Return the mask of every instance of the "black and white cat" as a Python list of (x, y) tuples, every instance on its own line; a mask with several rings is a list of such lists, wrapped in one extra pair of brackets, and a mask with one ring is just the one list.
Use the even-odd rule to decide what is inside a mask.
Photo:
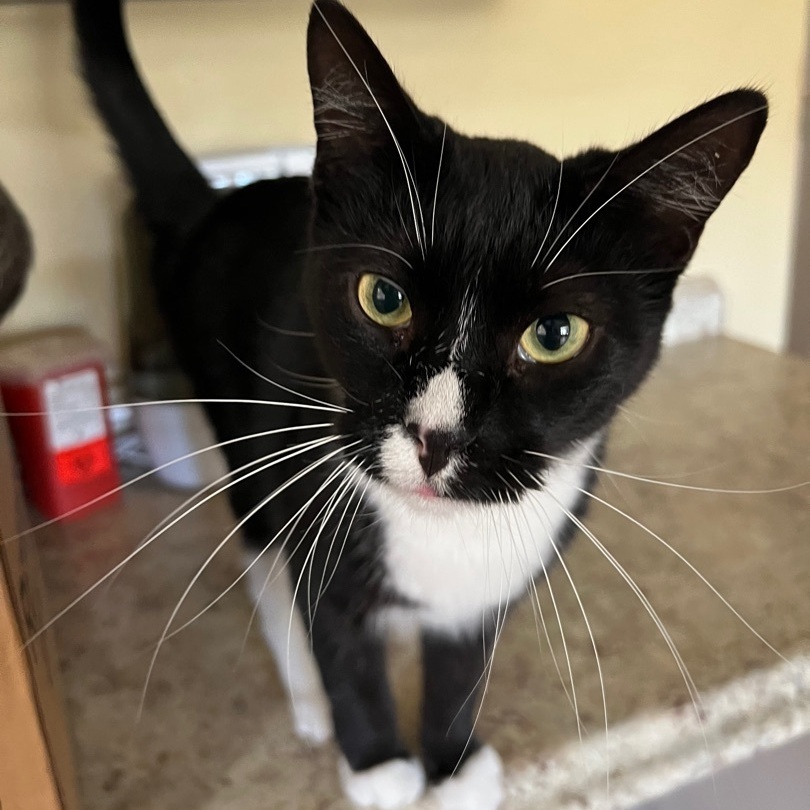
[[(728, 93), (699, 107), (619, 153), (593, 149), (563, 161), (525, 142), (464, 137), (416, 107), (359, 23), (336, 0), (319, 0), (312, 9), (308, 32), (308, 62), (318, 151), (312, 177), (265, 181), (225, 194), (213, 192), (172, 137), (143, 88), (128, 52), (119, 3), (74, 0), (84, 73), (131, 178), (139, 207), (154, 239), (154, 285), (179, 361), (203, 401), (233, 471), (230, 496), (250, 550), (247, 579), (291, 699), (296, 729), (313, 742), (335, 735), (342, 753), (340, 773), (346, 794), (359, 806), (389, 808), (407, 805), (431, 785), (441, 807), (469, 810), (496, 808), (502, 800), (502, 767), (497, 754), (474, 737), (475, 702), (506, 610), (558, 558), (593, 483), (592, 473), (618, 405), (635, 391), (655, 361), (674, 286), (693, 253), (705, 223), (751, 159), (767, 117), (767, 100), (753, 89)], [(412, 758), (399, 734), (384, 664), (385, 632), (402, 619), (416, 624), (421, 631), (424, 677), (421, 759)], [(327, 401), (278, 387), (277, 380), (319, 392)]]

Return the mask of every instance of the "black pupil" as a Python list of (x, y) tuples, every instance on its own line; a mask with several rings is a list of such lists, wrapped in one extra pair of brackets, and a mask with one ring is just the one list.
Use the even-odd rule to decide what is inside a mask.
[(571, 333), (571, 327), (569, 318), (565, 315), (557, 315), (538, 320), (536, 331), (538, 341), (541, 346), (549, 351), (556, 351), (562, 348), (569, 338)]
[(372, 298), (375, 309), (380, 313), (385, 315), (394, 313), (401, 307), (405, 299), (404, 293), (400, 289), (389, 283), (382, 280), (378, 280), (372, 292)]

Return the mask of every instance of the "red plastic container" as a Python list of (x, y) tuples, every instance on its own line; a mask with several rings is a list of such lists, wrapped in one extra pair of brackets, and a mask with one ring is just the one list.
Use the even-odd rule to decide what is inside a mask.
[(111, 444), (111, 433), (106, 410), (101, 407), (107, 404), (103, 348), (82, 330), (67, 329), (41, 333), (0, 348), (0, 390), (20, 463), (22, 480), (28, 497), (43, 515), (49, 518), (74, 518), (116, 501), (120, 480)]

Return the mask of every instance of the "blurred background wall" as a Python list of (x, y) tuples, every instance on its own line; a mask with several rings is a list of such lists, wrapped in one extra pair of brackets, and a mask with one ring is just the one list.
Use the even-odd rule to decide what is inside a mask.
[[(772, 102), (771, 120), (754, 162), (708, 227), (691, 272), (713, 275), (726, 293), (728, 334), (777, 350), (786, 343), (798, 187), (799, 133), (806, 6), (804, 0), (611, 0), (401, 0), (351, 0), (350, 7), (360, 16), (421, 106), (465, 132), (526, 138), (559, 155), (594, 144), (617, 147), (717, 93), (750, 83), (766, 89)], [(30, 219), (38, 251), (28, 292), (4, 328), (10, 330), (60, 323), (80, 323), (117, 347), (120, 341), (115, 279), (120, 267), (120, 218), (127, 196), (109, 145), (94, 118), (75, 70), (66, 3), (0, 6), (0, 176)], [(134, 50), (155, 97), (186, 146), (196, 154), (265, 146), (311, 143), (313, 134), (303, 46), (309, 0), (143, 0), (128, 4)]]

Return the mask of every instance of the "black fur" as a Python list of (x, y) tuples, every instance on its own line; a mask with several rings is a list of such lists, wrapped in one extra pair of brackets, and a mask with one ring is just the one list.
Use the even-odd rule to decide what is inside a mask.
[[(676, 279), (691, 257), (706, 220), (749, 162), (766, 121), (766, 99), (756, 91), (739, 90), (710, 101), (620, 153), (594, 149), (561, 161), (529, 143), (462, 136), (416, 107), (363, 29), (337, 1), (322, 0), (313, 8), (308, 33), (308, 65), (313, 92), (318, 148), (313, 177), (259, 183), (219, 197), (210, 190), (164, 126), (138, 79), (126, 46), (118, 3), (73, 0), (85, 76), (133, 181), (138, 205), (155, 236), (154, 281), (178, 357), (200, 398), (279, 399), (279, 391), (235, 361), (234, 355), (261, 375), (295, 386), (303, 379), (333, 378), (333, 387), (305, 389), (352, 410), (333, 415), (342, 443), (356, 442), (357, 463), (372, 479), (385, 480), (378, 452), (388, 426), (404, 422), (406, 406), (432, 375), (447, 367), (468, 290), (479, 304), (455, 366), (467, 396), (463, 425), (454, 439), (466, 461), (445, 496), (460, 501), (516, 500), (548, 466), (526, 449), (559, 455), (608, 426), (619, 404), (634, 392), (654, 363)], [(249, 517), (246, 539), (261, 550), (300, 508), (304, 512), (285, 543), (293, 581), (331, 582), (317, 607), (318, 587), (299, 589), (299, 604), (310, 625), (314, 650), (331, 702), (338, 740), (352, 768), (360, 769), (404, 755), (385, 676), (381, 642), (367, 619), (382, 606), (400, 601), (380, 561), (381, 529), (369, 504), (363, 503), (339, 561), (312, 540), (333, 486), (305, 506), (342, 458), (340, 454)], [(431, 779), (446, 776), (478, 745), (471, 737), (475, 687), (483, 668), (492, 628), (483, 627), (480, 636), (425, 633), (424, 759)], [(578, 356), (560, 365), (527, 364), (516, 351), (521, 334), (537, 317), (573, 312), (590, 322), (590, 340)], [(323, 422), (322, 412), (301, 410), (292, 398), (288, 409), (236, 403), (206, 406), (220, 441), (269, 429)], [(404, 289), (413, 307), (412, 322), (397, 330), (380, 327), (362, 314), (356, 293), (359, 277), (366, 271), (389, 277)], [(242, 517), (325, 451), (320, 448), (248, 479), (229, 490), (235, 512)], [(300, 440), (282, 434), (226, 447), (233, 470)], [(323, 537), (336, 534), (340, 509), (324, 525)], [(574, 531), (570, 523), (556, 540), (562, 544)]]
[(422, 640), (423, 686), (422, 729), (421, 740), (426, 773), (429, 779), (437, 781), (455, 772), (461, 762), (480, 748), (480, 743), (473, 733), (477, 708), (477, 697), (483, 684), (483, 677), (494, 651), (495, 627), (493, 621), (486, 621), (478, 631), (455, 638), (424, 632)]

